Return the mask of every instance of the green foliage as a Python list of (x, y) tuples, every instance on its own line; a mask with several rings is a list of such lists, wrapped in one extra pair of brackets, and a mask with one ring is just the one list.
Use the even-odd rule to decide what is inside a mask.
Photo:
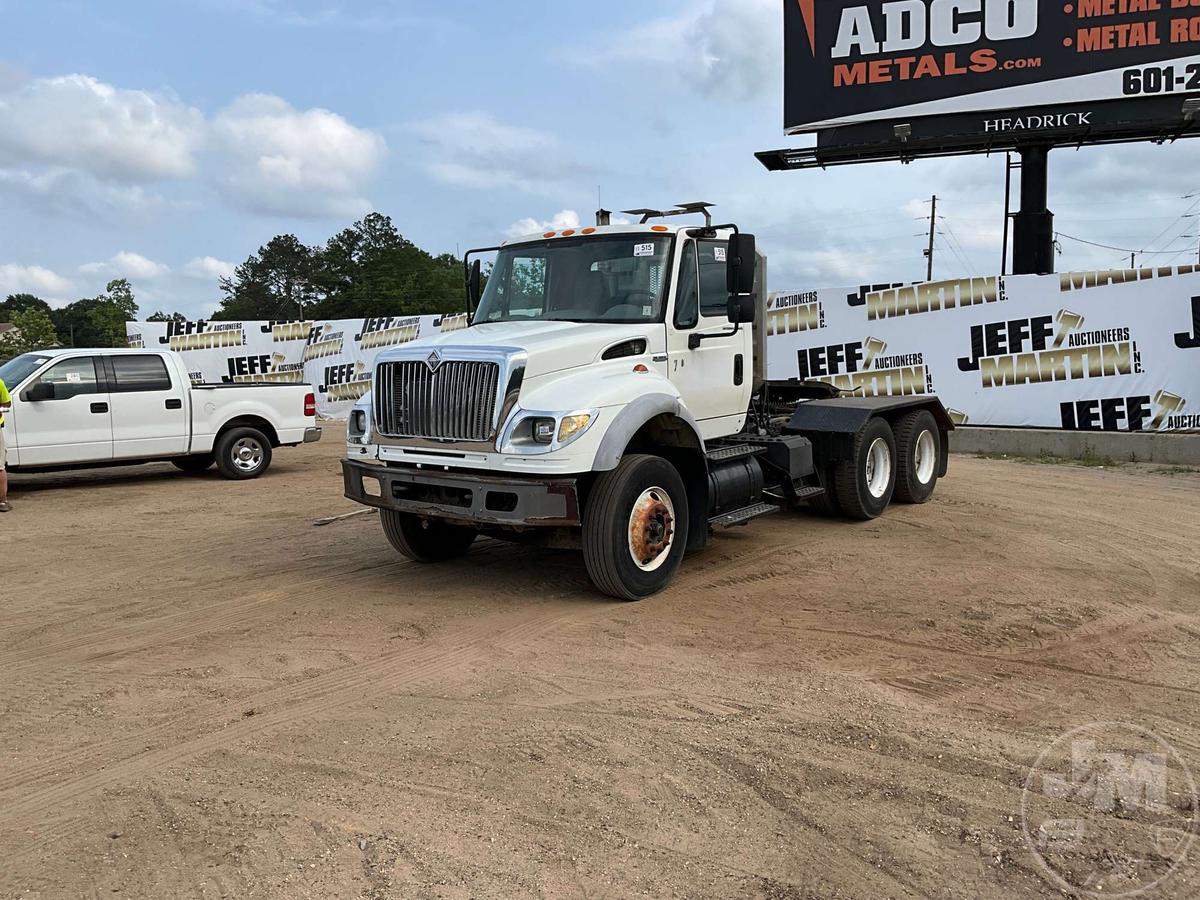
[(303, 245), (294, 235), (278, 235), (236, 268), (233, 278), (222, 278), (219, 286), (224, 295), (215, 319), (236, 320), (297, 318), (363, 318), (377, 316), (452, 312), (462, 309), (462, 265), (451, 253), (433, 257), (400, 235), (389, 217), (374, 213), (332, 237), (323, 247)]
[(48, 316), (52, 312), (50, 306), (43, 300), (33, 295), (25, 293), (10, 294), (0, 305), (0, 322), (12, 322), (15, 314), (32, 309), (38, 310)]
[(11, 314), (11, 322), (15, 327), (14, 331), (0, 334), (0, 358), (12, 357), (28, 352), (57, 346), (57, 336), (53, 321), (48, 314), (35, 306)]
[(182, 313), (174, 312), (168, 314), (159, 310), (148, 316), (145, 321), (156, 322), (182, 322), (186, 321), (186, 317)]
[(109, 282), (104, 293), (94, 298), (81, 299), (60, 309), (52, 310), (50, 314), (61, 345), (79, 347), (123, 347), (127, 343), (125, 322), (137, 319), (138, 309), (131, 286), (126, 279), (117, 279)]

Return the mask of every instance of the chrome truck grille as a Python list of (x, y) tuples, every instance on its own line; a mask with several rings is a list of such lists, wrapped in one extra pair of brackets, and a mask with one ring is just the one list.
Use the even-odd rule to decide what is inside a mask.
[(376, 420), (381, 434), (388, 437), (483, 442), (492, 439), (499, 385), (500, 367), (496, 362), (472, 361), (444, 361), (433, 370), (421, 359), (380, 363), (376, 372), (374, 400)]

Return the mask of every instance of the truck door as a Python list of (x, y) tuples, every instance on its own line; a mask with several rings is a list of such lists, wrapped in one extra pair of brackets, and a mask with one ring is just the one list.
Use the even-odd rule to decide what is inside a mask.
[(172, 379), (164, 358), (157, 354), (120, 354), (103, 357), (108, 368), (111, 392), (114, 459), (168, 456), (187, 453), (190, 441), (190, 425), (186, 393), (189, 386)]
[[(85, 356), (64, 359), (56, 363), (27, 385), (14, 400), (12, 417), (21, 466), (50, 465), (108, 461), (112, 459), (112, 429), (108, 390), (95, 357)], [(31, 399), (35, 392), (44, 399)]]
[[(688, 239), (682, 248), (673, 309), (668, 321), (669, 376), (676, 385), (693, 416), (698, 420), (704, 439), (735, 433), (744, 425), (752, 383), (753, 370), (751, 328), (745, 325), (736, 335), (724, 335), (733, 329), (728, 320), (727, 265), (726, 261), (727, 241)], [(706, 338), (693, 350), (688, 341), (692, 334), (721, 335)]]

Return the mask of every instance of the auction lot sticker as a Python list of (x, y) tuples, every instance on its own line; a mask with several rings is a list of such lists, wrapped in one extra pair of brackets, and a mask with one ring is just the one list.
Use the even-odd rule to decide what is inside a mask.
[(1162, 885), (1182, 867), (1194, 842), (1200, 804), (1193, 775), (1181, 755), (1158, 734), (1128, 723), (1102, 722), (1085, 725), (1067, 732), (1044, 749), (1028, 773), (1021, 801), (1022, 826), (1026, 843), (1049, 881), (1070, 894), (1097, 897), (1133, 897)]

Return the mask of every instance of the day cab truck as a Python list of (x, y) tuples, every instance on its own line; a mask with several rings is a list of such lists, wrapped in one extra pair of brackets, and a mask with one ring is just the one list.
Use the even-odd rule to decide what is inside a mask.
[(270, 467), (273, 448), (320, 440), (321, 430), (316, 424), (315, 396), (306, 384), (193, 384), (182, 358), (177, 352), (134, 349), (58, 349), (25, 353), (0, 366), (0, 373), (13, 399), (4, 428), (10, 472), (43, 471), (169, 461), (184, 472), (202, 472), (215, 464), (225, 478), (241, 480), (259, 477)]
[[(591, 581), (605, 594), (628, 600), (644, 598), (668, 585), (687, 552), (703, 548), (712, 530), (736, 526), (802, 503), (861, 521), (879, 516), (893, 499), (917, 504), (929, 499), (946, 468), (950, 419), (936, 396), (845, 396), (827, 383), (765, 380), (766, 258), (756, 253), (754, 237), (731, 225), (713, 225), (707, 204), (686, 204), (666, 212), (639, 209), (640, 224), (612, 225), (602, 210), (594, 227), (548, 231), (468, 253), (465, 258), (470, 327), (417, 340), (380, 354), (373, 369), (372, 390), (352, 411), (343, 470), (346, 497), (379, 510), (384, 533), (399, 552), (421, 562), (444, 561), (465, 552), (478, 535), (580, 550)], [(681, 214), (703, 214), (704, 226), (669, 227), (658, 220)], [(478, 254), (495, 252), (495, 261), (482, 292)]]

